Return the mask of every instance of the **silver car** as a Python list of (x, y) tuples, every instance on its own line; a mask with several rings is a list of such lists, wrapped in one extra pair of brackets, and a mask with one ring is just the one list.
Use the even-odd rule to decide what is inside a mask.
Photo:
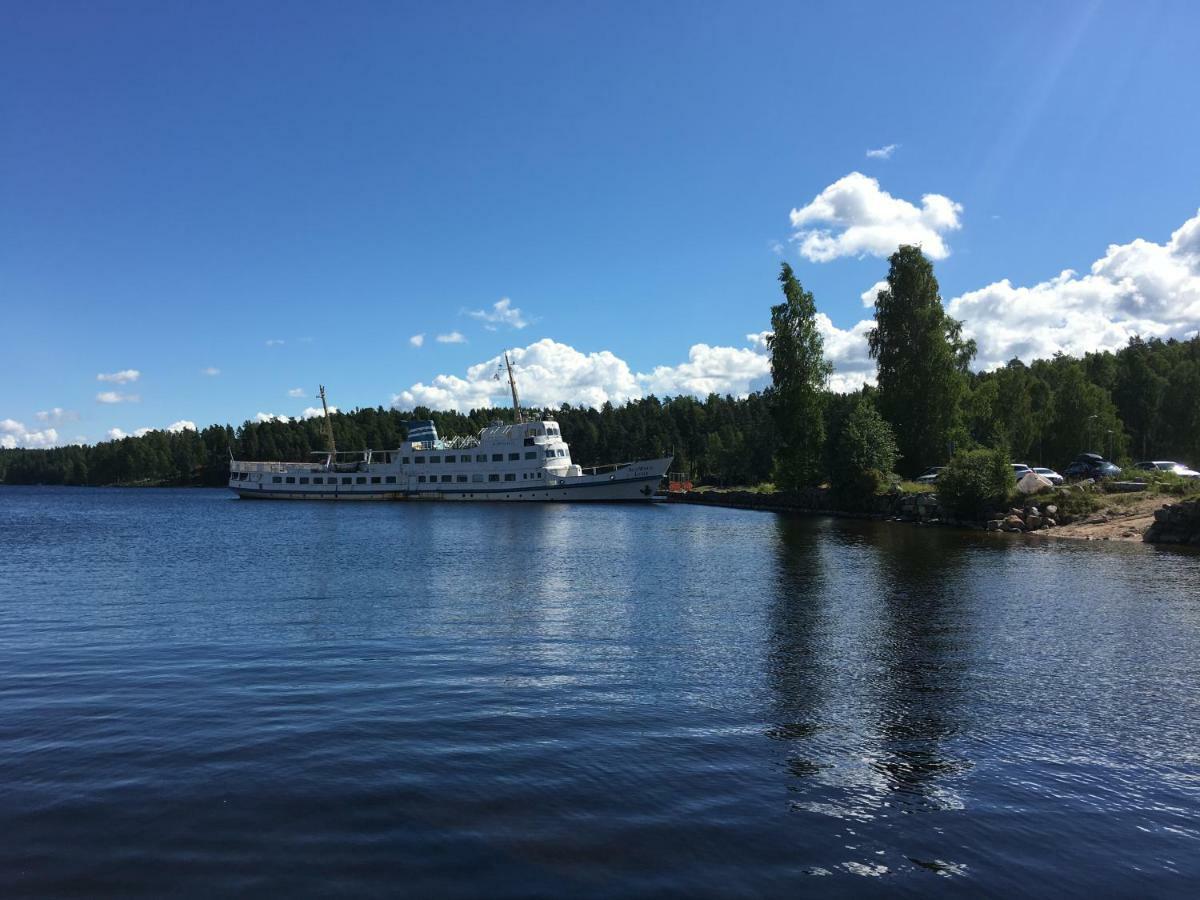
[(1135, 468), (1148, 471), (1159, 471), (1172, 473), (1184, 478), (1195, 479), (1200, 479), (1200, 473), (1186, 465), (1173, 461), (1145, 461), (1136, 463)]

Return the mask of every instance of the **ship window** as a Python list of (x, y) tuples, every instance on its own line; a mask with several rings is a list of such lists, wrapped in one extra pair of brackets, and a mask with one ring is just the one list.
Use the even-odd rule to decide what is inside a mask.
[(272, 482), (275, 483), (282, 483), (282, 477), (280, 476), (273, 476), (272, 478)]
[(566, 455), (566, 451), (562, 449), (558, 449), (557, 452), (557, 456), (560, 457), (565, 457)]
[(483, 474), (477, 473), (472, 475), (472, 482), (481, 483), (485, 480)]
[(425, 463), (425, 456), (415, 456), (414, 459), (414, 463), (421, 464)]
[(474, 457), (476, 462), (487, 462), (487, 454), (478, 454)]
[(248, 473), (244, 472), (241, 472), (238, 476), (239, 480), (248, 480)]
[(453, 476), (449, 475), (442, 475), (440, 480), (444, 483), (452, 481)]
[(323, 478), (321, 477), (315, 477), (313, 478), (312, 479), (312, 483), (315, 484), (323, 484)]
[(534, 445), (534, 441), (533, 437), (526, 437), (524, 440), (524, 446), (530, 446)]
[(385, 483), (390, 484), (396, 484), (396, 476), (385, 476)]
[(456, 475), (456, 481), (461, 483), (464, 482), (468, 482), (469, 480), (468, 476), (464, 474)]
[(424, 475), (420, 475), (417, 479), (419, 483), (423, 483), (426, 481), (426, 477)]
[(545, 458), (553, 458), (555, 455), (555, 451), (551, 449), (545, 450)]
[(504, 481), (515, 481), (516, 477), (515, 473), (506, 473), (504, 477)]
[(284, 483), (291, 484), (296, 484), (296, 478), (292, 476), (287, 476)]
[(511, 461), (520, 460), (520, 453), (509, 453), (507, 458)]
[[(456, 462), (457, 458), (455, 455), (448, 455), (444, 458), (446, 463), (452, 463)], [(468, 461), (467, 459), (463, 461)]]
[(497, 482), (501, 480), (499, 474), (493, 473), (488, 475), (488, 482)]
[(354, 479), (357, 484), (366, 484), (367, 480), (365, 476), (359, 476)]
[(406, 456), (402, 458), (402, 464), (407, 465), (410, 463), (410, 457)]
[(494, 453), (492, 456), (492, 462), (498, 462), (503, 461), (503, 454)]
[(441, 456), (430, 456), (428, 461), (432, 464), (436, 464), (441, 462)]
[(352, 482), (352, 478), (347, 476), (341, 479), (341, 483), (344, 485), (350, 485)]
[(532, 460), (537, 458), (537, 451), (526, 451), (525, 454), (525, 459)]
[(377, 476), (372, 476), (370, 482), (372, 484), (381, 484), (381, 477)]
[(300, 477), (299, 482), (301, 484), (308, 484), (309, 482), (309, 478), (305, 477)]

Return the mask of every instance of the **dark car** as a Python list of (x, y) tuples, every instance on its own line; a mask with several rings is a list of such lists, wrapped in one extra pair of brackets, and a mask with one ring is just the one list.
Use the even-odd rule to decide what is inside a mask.
[(1096, 479), (1112, 477), (1119, 475), (1121, 471), (1119, 467), (1095, 453), (1084, 453), (1077, 456), (1073, 462), (1064, 470), (1063, 474), (1066, 479), (1080, 479), (1091, 478)]

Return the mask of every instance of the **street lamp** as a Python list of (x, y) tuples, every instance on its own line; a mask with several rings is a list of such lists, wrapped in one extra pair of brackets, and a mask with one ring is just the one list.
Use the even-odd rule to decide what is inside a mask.
[(1087, 439), (1089, 444), (1091, 444), (1092, 438), (1092, 428), (1098, 418), (1098, 414), (1094, 414), (1089, 416), (1088, 416)]

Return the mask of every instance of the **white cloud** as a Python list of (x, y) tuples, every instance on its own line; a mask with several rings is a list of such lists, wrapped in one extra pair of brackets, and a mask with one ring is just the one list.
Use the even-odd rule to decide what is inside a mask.
[(283, 422), (285, 423), (291, 420), (288, 416), (284, 415), (267, 413), (263, 412), (258, 412), (254, 419), (257, 422), (262, 423), (274, 421)]
[(123, 384), (135, 382), (140, 378), (141, 372), (135, 369), (129, 369), (111, 373), (101, 373), (96, 375), (97, 381), (119, 384)]
[(100, 392), (96, 396), (96, 400), (101, 403), (108, 404), (114, 404), (126, 402), (135, 403), (140, 401), (140, 396), (136, 394), (125, 394), (115, 391)]
[[(816, 313), (816, 323), (824, 343), (824, 356), (833, 366), (833, 372), (828, 381), (828, 387), (835, 392), (850, 392), (875, 381), (875, 364), (869, 355), (867, 334), (874, 325), (874, 319), (861, 320), (849, 329), (839, 329), (825, 313)], [(762, 353), (769, 366), (769, 350), (766, 339), (771, 335), (770, 330), (746, 335), (747, 340), (756, 351)]]
[(187, 420), (179, 420), (167, 426), (165, 430), (171, 433), (179, 433), (185, 431), (197, 431), (197, 426), (193, 421)]
[(944, 259), (950, 252), (942, 237), (943, 233), (960, 229), (962, 206), (940, 194), (923, 194), (920, 207), (882, 191), (877, 180), (857, 172), (853, 172), (827, 187), (806, 206), (791, 211), (790, 218), (795, 231), (792, 238), (799, 246), (801, 255), (813, 262), (825, 262), (844, 256), (888, 256), (902, 244), (920, 245), (926, 255), (934, 259)]
[(409, 343), (414, 347), (419, 348), (423, 346), (425, 339), (425, 333), (413, 334), (409, 339)]
[[(653, 393), (659, 396), (690, 394), (703, 398), (710, 393), (744, 395), (765, 385), (769, 376), (769, 362), (761, 335), (748, 335), (749, 348), (696, 344), (690, 348), (687, 361), (672, 366), (660, 364), (647, 373), (635, 373), (625, 361), (609, 351), (585, 352), (547, 338), (510, 352), (518, 377), (518, 384), (523, 404), (534, 407), (553, 407), (565, 403), (597, 407), (609, 402), (618, 405)], [(508, 387), (501, 370), (502, 358), (498, 356), (470, 367), (463, 376), (440, 374), (427, 383), (419, 382), (393, 396), (392, 406), (402, 410), (424, 405), (434, 409), (463, 411), (508, 403)]]
[(269, 339), (265, 341), (265, 345), (269, 347), (280, 346), (284, 345), (286, 343), (284, 339)]
[(895, 151), (899, 148), (900, 144), (889, 144), (885, 146), (877, 149), (868, 149), (866, 152), (866, 157), (872, 159), (881, 159), (885, 160), (890, 159)]
[(436, 341), (440, 343), (455, 344), (466, 343), (466, 339), (459, 331), (453, 331), (449, 333), (436, 335)]
[[(322, 408), (312, 407), (306, 407), (301, 414), (301, 419), (309, 419), (323, 416), (324, 414)], [(331, 414), (339, 412), (338, 407), (334, 406), (329, 406), (329, 411)]]
[(56, 424), (62, 424), (66, 422), (75, 421), (79, 419), (79, 413), (59, 407), (55, 407), (45, 411), (39, 411), (35, 414), (37, 419), (43, 423)]
[(486, 310), (469, 311), (469, 315), (486, 323), (484, 327), (494, 331), (496, 326), (503, 324), (515, 329), (523, 329), (529, 324), (520, 309), (512, 306), (510, 298), (505, 297), (494, 303), (490, 311)]
[(220, 369), (215, 367), (210, 366), (200, 370), (200, 374), (207, 376), (216, 376), (220, 375)]
[(294, 398), (300, 398), (305, 396), (306, 392), (302, 387), (298, 387), (296, 388), (290, 389), (286, 392), (288, 396)]
[(18, 447), (33, 448), (53, 447), (59, 444), (59, 437), (56, 429), (48, 428), (38, 431), (29, 431), (23, 423), (10, 418), (0, 420), (0, 448), (7, 449), (14, 449)]
[(147, 427), (138, 428), (131, 434), (124, 432), (122, 429), (114, 427), (109, 430), (106, 435), (109, 440), (120, 440), (129, 437), (142, 437), (155, 429)]
[(768, 357), (752, 349), (728, 347), (715, 347), (697, 343), (690, 348), (688, 361), (674, 366), (657, 366), (648, 374), (638, 374), (638, 381), (647, 392), (660, 396), (688, 394), (703, 397), (711, 393), (744, 395), (765, 385), (770, 369)]
[(964, 332), (978, 341), (977, 367), (993, 368), (1016, 356), (1026, 361), (1060, 352), (1078, 356), (1088, 351), (1120, 349), (1133, 336), (1185, 339), (1200, 330), (1200, 210), (1161, 244), (1138, 238), (1126, 244), (1110, 245), (1103, 257), (1093, 262), (1087, 275), (1067, 269), (1056, 276), (1030, 286), (1013, 286), (1007, 278), (953, 298), (948, 305), (949, 314), (964, 321)]
[(874, 284), (860, 295), (862, 305), (867, 308), (874, 308), (877, 298), (878, 292), (888, 289), (888, 282), (884, 279)]

